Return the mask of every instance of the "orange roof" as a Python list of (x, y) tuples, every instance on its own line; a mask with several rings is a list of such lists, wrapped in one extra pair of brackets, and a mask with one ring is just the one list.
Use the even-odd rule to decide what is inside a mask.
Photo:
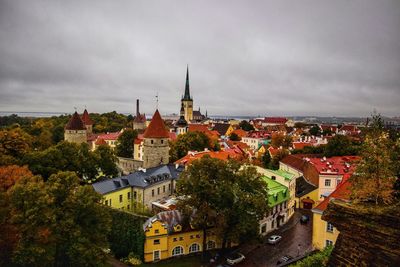
[(141, 138), (137, 138), (134, 140), (134, 144), (141, 144), (143, 141), (143, 139)]
[(95, 143), (97, 145), (107, 145), (106, 141), (102, 138), (98, 138)]
[(100, 138), (106, 140), (117, 140), (121, 134), (121, 132), (117, 131), (119, 132), (114, 132), (108, 133), (98, 134), (98, 138)]
[(248, 150), (250, 147), (245, 143), (238, 141), (233, 141), (229, 140), (225, 142), (229, 145), (229, 147), (233, 148), (232, 147), (236, 146), (243, 150)]
[(189, 132), (193, 132), (197, 131), (199, 132), (203, 132), (205, 133), (209, 131), (208, 126), (209, 125), (201, 124), (189, 124), (189, 128), (188, 130)]
[(65, 129), (70, 130), (86, 130), (84, 123), (76, 111), (75, 112), (72, 116), (65, 128)]
[(307, 146), (312, 146), (312, 144), (308, 142), (293, 142), (293, 148), (296, 149), (302, 149)]
[(360, 157), (356, 156), (334, 156), (336, 157), (324, 158), (309, 158), (309, 162), (314, 165), (318, 172), (325, 175), (329, 174), (336, 175), (343, 175), (347, 173), (352, 174), (354, 171), (355, 167), (360, 159)]
[(146, 129), (143, 135), (145, 139), (146, 138), (169, 138), (169, 133), (165, 126), (158, 109), (155, 112), (149, 125)]
[(86, 108), (83, 113), (81, 118), (85, 125), (92, 125), (94, 124), (90, 117), (88, 112)]
[(331, 199), (335, 199), (348, 200), (350, 199), (351, 190), (350, 189), (351, 185), (348, 179), (344, 179), (329, 196), (324, 199), (321, 203), (314, 208), (315, 210), (324, 211), (327, 207)]
[(279, 148), (275, 148), (271, 146), (268, 148), (268, 150), (271, 156), (272, 157), (276, 156), (280, 150)]
[(216, 158), (222, 160), (235, 159), (239, 160), (243, 158), (243, 154), (239, 150), (233, 149), (225, 149), (227, 150), (219, 151), (210, 151), (194, 152), (190, 152), (184, 157), (180, 159), (175, 162), (177, 164), (185, 164), (183, 165), (189, 164), (195, 160), (199, 159), (206, 155), (208, 155), (212, 158)]
[(244, 137), (247, 136), (247, 132), (241, 129), (237, 129), (232, 132), (233, 133), (234, 133), (240, 137)]

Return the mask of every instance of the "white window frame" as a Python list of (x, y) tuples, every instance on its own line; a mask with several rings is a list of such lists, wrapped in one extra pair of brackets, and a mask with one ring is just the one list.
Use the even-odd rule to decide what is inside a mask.
[[(184, 250), (183, 246), (177, 246), (173, 248), (172, 253), (171, 253), (173, 257), (175, 256), (179, 256), (184, 254)], [(175, 252), (177, 248), (180, 248), (180, 253), (176, 254)]]
[[(213, 240), (208, 240), (206, 246), (207, 250), (211, 250), (216, 248), (216, 242)], [(211, 244), (213, 245), (210, 245)]]
[[(326, 187), (330, 187), (331, 185), (331, 179), (325, 179), (325, 183), (324, 183)], [(327, 183), (328, 183), (328, 184), (327, 185)]]
[(326, 230), (328, 232), (333, 233), (334, 229), (334, 228), (333, 224), (332, 224), (328, 222), (327, 221)]
[[(161, 260), (161, 250), (154, 250), (153, 253), (153, 261), (156, 261)], [(156, 251), (158, 253), (158, 257), (156, 260)]]
[[(198, 243), (192, 243), (189, 247), (189, 253), (195, 253), (201, 251), (200, 246)], [(193, 250), (193, 248), (196, 248), (196, 250)]]
[(333, 246), (333, 241), (332, 240), (328, 240), (328, 238), (325, 242), (325, 247), (332, 246)]

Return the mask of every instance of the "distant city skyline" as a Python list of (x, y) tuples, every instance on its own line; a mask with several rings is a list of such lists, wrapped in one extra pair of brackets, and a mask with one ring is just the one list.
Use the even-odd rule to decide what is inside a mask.
[(180, 102), (185, 86), (186, 65), (189, 64), (191, 93), (194, 100), (194, 109), (220, 116), (310, 116), (367, 117), (375, 110), (385, 116), (400, 116), (400, 1), (344, 0), (324, 2), (315, 0), (293, 1), (179, 1), (121, 1), (117, 2), (99, 1), (0, 1), (0, 111), (29, 112), (60, 112), (73, 113), (76, 106), (80, 113), (85, 107), (91, 112), (101, 113), (113, 111), (134, 114), (137, 97), (141, 102), (141, 112), (152, 115), (156, 107), (155, 95), (159, 96), (159, 109), (162, 114), (179, 114)]

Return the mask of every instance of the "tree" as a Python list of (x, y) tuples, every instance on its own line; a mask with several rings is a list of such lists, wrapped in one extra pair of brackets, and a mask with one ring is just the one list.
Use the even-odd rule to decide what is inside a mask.
[(105, 266), (105, 260), (103, 249), (107, 247), (107, 236), (111, 221), (108, 211), (102, 206), (98, 204), (102, 197), (89, 186), (80, 186), (78, 177), (73, 172), (61, 172), (51, 176), (45, 184), (39, 176), (34, 179), (22, 179), (10, 190), (11, 222), (17, 227), (20, 238), (13, 254), (13, 260), (15, 265), (32, 266)]
[(317, 136), (321, 135), (321, 133), (320, 128), (316, 125), (315, 125), (311, 127), (309, 131), (309, 133), (313, 136)]
[(230, 140), (233, 141), (240, 141), (241, 139), (236, 133), (232, 132), (229, 137)]
[(261, 162), (262, 160), (262, 165), (266, 168), (270, 168), (271, 158), (269, 151), (268, 150), (262, 155)]
[(113, 150), (107, 145), (100, 145), (96, 148), (95, 153), (99, 159), (98, 165), (101, 170), (105, 175), (110, 177), (114, 177), (118, 175), (118, 169), (116, 165), (116, 163), (118, 160)]
[(372, 123), (364, 142), (361, 153), (361, 160), (351, 178), (352, 190), (352, 197), (355, 202), (373, 201), (376, 205), (381, 204), (389, 204), (394, 201), (396, 176), (398, 156), (393, 146), (393, 142), (389, 138), (388, 132), (384, 131), (382, 121), (379, 115), (376, 115), (373, 119)]
[(18, 127), (13, 129), (7, 130), (0, 130), (0, 154), (10, 156), (16, 158), (21, 158), (25, 154), (31, 150), (32, 141), (32, 137), (20, 128)]
[[(258, 228), (258, 222), (265, 214), (268, 208), (267, 203), (267, 189), (265, 184), (257, 174), (256, 170), (252, 167), (245, 167), (240, 170), (240, 165), (232, 161), (226, 162), (206, 156), (193, 162), (181, 175), (177, 185), (177, 194), (183, 198), (178, 204), (180, 209), (190, 220), (191, 225), (203, 231), (203, 248), (206, 247), (207, 239), (207, 231), (210, 227), (214, 226), (223, 242), (223, 248), (232, 241), (238, 241), (243, 237), (254, 233), (253, 231)], [(206, 251), (203, 249), (203, 260)]]
[(134, 140), (136, 139), (137, 135), (137, 131), (131, 129), (127, 129), (119, 136), (118, 141), (118, 143), (116, 147), (116, 154), (121, 157), (132, 158), (133, 156), (133, 148)]
[(185, 134), (179, 135), (176, 141), (170, 143), (170, 161), (173, 162), (187, 155), (188, 151), (194, 150), (195, 151), (203, 151), (205, 148), (212, 149), (216, 146), (205, 133), (195, 131), (197, 132), (189, 132)]
[(288, 155), (289, 155), (289, 151), (286, 149), (281, 149), (281, 151), (280, 149), (274, 157), (273, 156), (270, 164), (270, 168), (275, 170), (279, 169), (279, 163), (282, 159)]
[(329, 157), (338, 156), (353, 155), (357, 155), (359, 146), (358, 144), (352, 142), (350, 138), (346, 136), (342, 135), (336, 135), (330, 139), (325, 147), (325, 149), (324, 156)]
[(251, 125), (248, 121), (244, 120), (242, 120), (239, 124), (239, 126), (242, 130), (247, 131), (253, 131), (254, 129), (253, 125)]
[(282, 134), (283, 133), (274, 133), (273, 135), (272, 133), (271, 144), (274, 147), (278, 147), (278, 148), (282, 146), (282, 147), (287, 149), (292, 146), (292, 140), (291, 136)]

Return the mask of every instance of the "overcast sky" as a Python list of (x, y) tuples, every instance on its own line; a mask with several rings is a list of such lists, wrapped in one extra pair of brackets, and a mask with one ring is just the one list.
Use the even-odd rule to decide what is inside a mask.
[(33, 1), (0, 0), (0, 111), (28, 111), (73, 112), (75, 106), (81, 112), (85, 106), (92, 112), (134, 112), (136, 98), (141, 99), (141, 111), (153, 113), (156, 105), (155, 94), (159, 94), (159, 108), (162, 114), (180, 111), (180, 98), (184, 91), (186, 64), (189, 64), (191, 92), (195, 107), (214, 115), (306, 115), (367, 116), (375, 109), (384, 115), (400, 116), (400, 1), (373, 0), (315, 1), (214, 1), (148, 1)]

